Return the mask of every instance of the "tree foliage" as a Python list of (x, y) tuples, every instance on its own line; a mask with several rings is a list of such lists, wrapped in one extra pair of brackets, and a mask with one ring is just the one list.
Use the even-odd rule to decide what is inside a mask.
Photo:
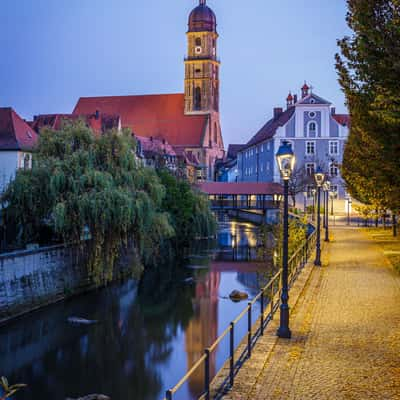
[(348, 0), (347, 24), (354, 33), (338, 42), (342, 55), (336, 55), (336, 65), (339, 76), (339, 81), (344, 91), (351, 116), (351, 125), (349, 138), (345, 150), (342, 171), (349, 192), (356, 198), (364, 203), (372, 205), (377, 209), (389, 208), (396, 213), (400, 208), (400, 102), (399, 98), (400, 88), (400, 0)]
[[(18, 236), (16, 240), (21, 245), (39, 240), (44, 227), (50, 228), (52, 233), (65, 243), (76, 243), (87, 256), (88, 270), (97, 283), (106, 282), (112, 279), (115, 262), (123, 246), (133, 246), (137, 253), (137, 259), (146, 265), (151, 263), (159, 257), (164, 244), (177, 234), (177, 220), (185, 221), (187, 210), (177, 208), (169, 210), (165, 200), (171, 186), (173, 190), (178, 183), (171, 177), (161, 182), (155, 170), (138, 165), (135, 158), (135, 141), (128, 132), (109, 131), (97, 139), (81, 120), (74, 123), (67, 123), (58, 131), (44, 130), (41, 134), (32, 169), (18, 171), (15, 180), (11, 183), (3, 197), (3, 201), (7, 206), (5, 212), (6, 222), (18, 225)], [(204, 201), (187, 187), (187, 195), (196, 206), (191, 208), (192, 217), (195, 222), (197, 210), (205, 211), (199, 205)], [(202, 233), (203, 226), (193, 225), (193, 230)], [(180, 203), (182, 197), (176, 197), (176, 204)]]

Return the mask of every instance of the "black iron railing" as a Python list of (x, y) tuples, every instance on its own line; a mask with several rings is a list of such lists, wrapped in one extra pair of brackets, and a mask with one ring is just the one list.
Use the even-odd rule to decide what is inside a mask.
[[(210, 360), (212, 353), (216, 350), (223, 339), (229, 335), (229, 357), (225, 362), (228, 371), (226, 376), (213, 394), (213, 399), (218, 399), (224, 394), (233, 386), (235, 377), (238, 372), (245, 361), (251, 357), (252, 349), (259, 338), (264, 335), (264, 331), (268, 324), (273, 318), (280, 305), (281, 279), (282, 269), (280, 269), (260, 291), (246, 307), (215, 341), (212, 345), (204, 350), (204, 353), (190, 369), (174, 387), (166, 391), (166, 396), (163, 400), (173, 400), (175, 394), (190, 378), (200, 367), (204, 369), (204, 388), (198, 399), (210, 400), (211, 396), (211, 385), (213, 377), (210, 376)], [(307, 261), (315, 246), (316, 232), (314, 231), (302, 245), (291, 257), (288, 263), (289, 275), (289, 286), (290, 288)], [(240, 344), (235, 348), (235, 326), (247, 315), (247, 331), (245, 336), (241, 338)], [(255, 324), (253, 326), (253, 316), (252, 311), (256, 302), (260, 302), (260, 313)], [(216, 376), (226, 367), (224, 365)], [(237, 354), (240, 347), (242, 351)]]

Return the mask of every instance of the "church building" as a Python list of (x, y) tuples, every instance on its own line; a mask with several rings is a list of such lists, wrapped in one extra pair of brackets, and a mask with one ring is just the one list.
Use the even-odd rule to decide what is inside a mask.
[(217, 57), (217, 42), (218, 38), (216, 18), (215, 14), (207, 5), (205, 0), (200, 0), (199, 5), (192, 10), (189, 17), (187, 36), (187, 56), (184, 61), (185, 65), (184, 93), (95, 97), (84, 97), (80, 98), (72, 114), (79, 115), (84, 115), (96, 113), (120, 116), (122, 128), (130, 128), (134, 135), (168, 141), (177, 153), (191, 159), (195, 158), (200, 162), (198, 179), (214, 180), (214, 168), (216, 160), (224, 158), (224, 147), (221, 131), (219, 109), (219, 75), (220, 63)]

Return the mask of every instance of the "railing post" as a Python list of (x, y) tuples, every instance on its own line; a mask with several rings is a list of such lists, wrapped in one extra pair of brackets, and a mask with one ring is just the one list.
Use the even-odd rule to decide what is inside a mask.
[(264, 333), (264, 289), (262, 289), (261, 294), (261, 317), (260, 319), (261, 323), (260, 332), (262, 337)]
[(166, 393), (166, 400), (172, 400), (172, 392), (171, 390), (167, 390)]
[(230, 332), (230, 386), (232, 387), (234, 383), (234, 324), (232, 321), (230, 324), (231, 329)]
[(251, 316), (252, 310), (252, 305), (250, 301), (248, 304), (248, 356), (250, 359), (251, 355), (251, 337), (252, 335), (251, 328), (252, 314)]
[(209, 349), (205, 349), (205, 353), (206, 357), (205, 362), (205, 379), (204, 383), (205, 397), (206, 400), (210, 400), (210, 351)]
[(274, 314), (273, 316), (274, 312), (274, 283), (273, 281), (271, 285), (270, 302), (270, 312), (271, 316), (270, 318), (272, 321)]

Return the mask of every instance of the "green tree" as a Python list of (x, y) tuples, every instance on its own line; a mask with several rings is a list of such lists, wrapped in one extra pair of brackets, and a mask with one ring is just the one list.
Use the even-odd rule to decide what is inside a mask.
[[(351, 116), (351, 125), (349, 139), (345, 149), (342, 171), (349, 191), (355, 198), (378, 209), (391, 209), (394, 216), (398, 213), (400, 208), (400, 139), (400, 102), (399, 98), (400, 86), (400, 7), (400, 0), (348, 0), (347, 23), (354, 34), (338, 41), (342, 55), (336, 54), (336, 66), (339, 76), (339, 81), (344, 91)], [(394, 217), (394, 232), (396, 221)]]
[[(147, 263), (157, 256), (163, 242), (174, 236), (175, 232), (171, 224), (169, 213), (161, 208), (166, 190), (153, 170), (141, 167), (135, 162), (135, 142), (127, 132), (122, 133), (111, 131), (96, 139), (83, 122), (77, 123), (65, 123), (60, 131), (46, 130), (41, 134), (32, 169), (18, 171), (16, 178), (10, 185), (4, 196), (3, 200), (7, 205), (5, 216), (7, 222), (18, 226), (18, 236), (16, 240), (21, 244), (39, 240), (43, 227), (51, 228), (52, 232), (65, 243), (76, 243), (87, 256), (88, 271), (97, 283), (103, 283), (112, 279), (115, 262), (123, 246), (132, 245), (137, 251), (137, 259)], [(81, 240), (86, 236), (92, 240)]]
[(179, 179), (169, 173), (166, 169), (157, 171), (163, 185), (167, 188), (166, 194), (162, 202), (162, 208), (170, 213), (172, 224), (176, 234), (173, 240), (176, 249), (189, 246), (194, 239), (201, 237), (208, 237), (214, 234), (216, 229), (216, 224), (215, 219), (210, 210), (207, 198), (202, 194), (193, 189), (186, 180)]

